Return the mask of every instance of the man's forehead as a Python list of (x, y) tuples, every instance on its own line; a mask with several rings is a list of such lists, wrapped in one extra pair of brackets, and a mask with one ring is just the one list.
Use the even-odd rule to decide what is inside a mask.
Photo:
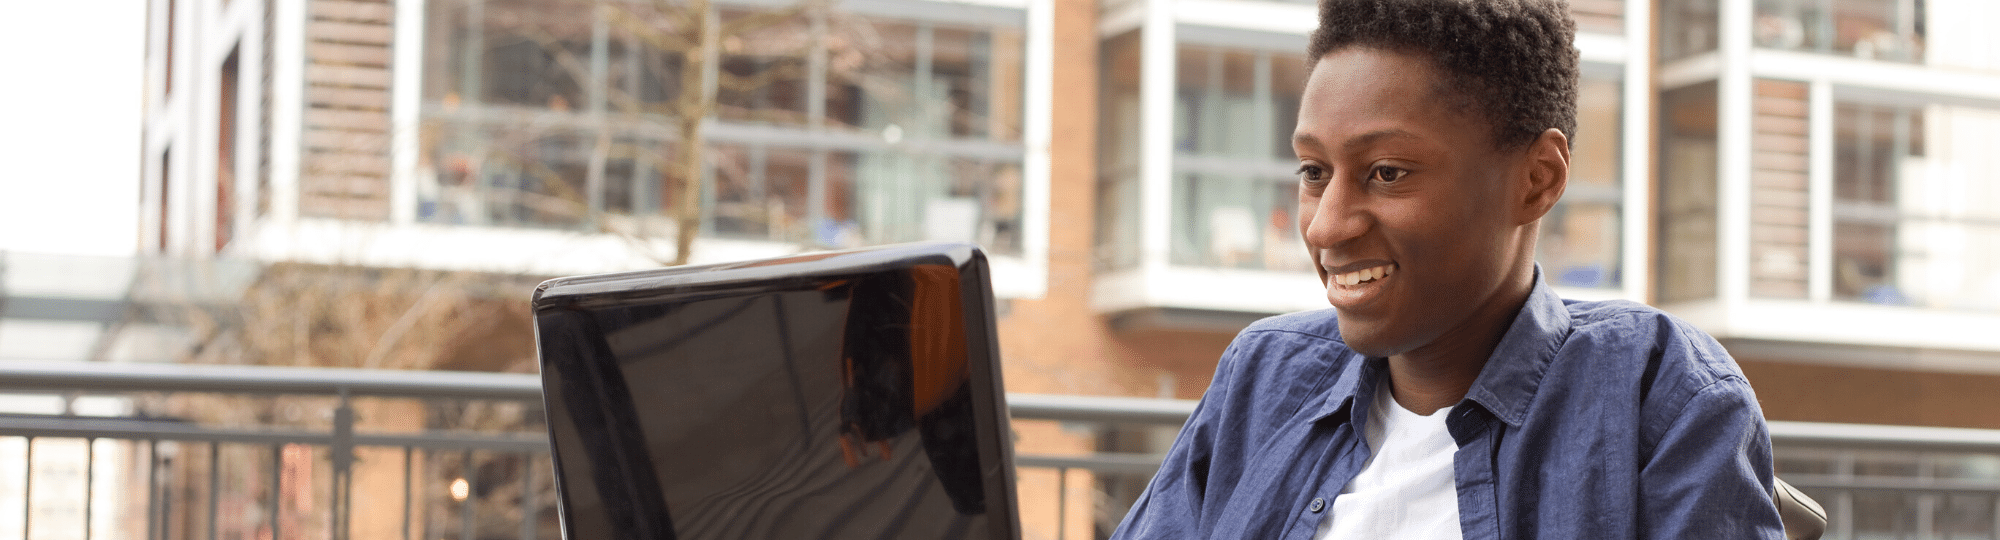
[[(1347, 151), (1364, 145), (1405, 139), (1420, 140), (1442, 134), (1432, 132), (1474, 130), (1483, 132), (1488, 121), (1469, 108), (1463, 93), (1448, 87), (1435, 61), (1424, 52), (1351, 44), (1331, 51), (1312, 64), (1304, 91), (1293, 141), (1295, 146)], [(1327, 118), (1319, 116), (1336, 112), (1348, 118)], [(1352, 124), (1363, 117), (1381, 121)]]

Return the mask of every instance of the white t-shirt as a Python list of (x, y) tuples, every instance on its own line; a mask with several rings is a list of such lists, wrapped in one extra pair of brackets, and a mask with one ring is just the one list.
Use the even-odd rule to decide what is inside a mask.
[(1451, 408), (1440, 409), (1427, 416), (1415, 414), (1394, 401), (1386, 376), (1378, 383), (1364, 435), (1371, 452), (1370, 460), (1333, 501), (1327, 516), (1322, 519), (1314, 539), (1462, 539), (1456, 497), (1453, 459), (1457, 446), (1445, 423)]

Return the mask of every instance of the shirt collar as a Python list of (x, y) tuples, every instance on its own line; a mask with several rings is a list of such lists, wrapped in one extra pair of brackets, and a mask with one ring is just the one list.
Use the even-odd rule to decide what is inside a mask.
[[(1570, 331), (1571, 323), (1567, 308), (1560, 297), (1545, 283), (1538, 263), (1530, 294), (1473, 384), (1465, 399), (1478, 403), (1504, 422), (1517, 427), (1521, 424), (1547, 367)], [(1343, 354), (1356, 356), (1351, 361), (1340, 362), (1342, 373), (1336, 376), (1316, 417), (1322, 419), (1338, 415), (1344, 420), (1357, 423), (1369, 413), (1368, 408), (1387, 361), (1383, 358), (1361, 358), (1358, 353), (1343, 350)]]
[(1537, 264), (1533, 285), (1527, 299), (1469, 390), (1466, 399), (1480, 404), (1504, 422), (1517, 427), (1522, 423), (1547, 368), (1571, 330), (1571, 320), (1566, 305), (1544, 281), (1541, 269)]

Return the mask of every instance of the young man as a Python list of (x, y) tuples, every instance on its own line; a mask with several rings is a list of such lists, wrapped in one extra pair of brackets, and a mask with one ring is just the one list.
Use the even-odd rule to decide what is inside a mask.
[(1334, 308), (1261, 320), (1241, 333), (1221, 359), (1214, 381), (1155, 478), (1113, 538), (1404, 539), (1780, 538), (1768, 435), (1751, 387), (1718, 342), (1684, 322), (1636, 302), (1570, 302), (1554, 295), (1532, 260), (1539, 222), (1565, 190), (1578, 70), (1567, 6), (1556, 0), (1323, 0), (1308, 54), (1313, 63), (1293, 139), (1300, 167), (1299, 225)]

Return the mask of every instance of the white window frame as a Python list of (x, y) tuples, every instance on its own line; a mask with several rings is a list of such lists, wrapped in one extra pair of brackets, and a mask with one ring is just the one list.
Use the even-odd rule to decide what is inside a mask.
[[(1716, 298), (1674, 303), (1660, 307), (1691, 321), (1719, 339), (1812, 343), (1938, 350), (2000, 351), (2000, 313), (1876, 305), (1832, 299), (1834, 104), (1840, 95), (1891, 95), (2000, 109), (2000, 73), (1933, 68), (1918, 64), (1861, 60), (1829, 55), (1751, 47), (1748, 28), (1752, 5), (1732, 2), (1724, 7), (1722, 49), (1673, 62), (1660, 68), (1663, 90), (1714, 79), (1721, 83), (1718, 103), (1719, 187), (1718, 290)], [(1752, 82), (1756, 79), (1794, 80), (1808, 86), (1808, 291), (1806, 299), (1755, 298), (1749, 294), (1750, 160)]]
[[(275, 215), (252, 232), (250, 251), (260, 257), (279, 260), (555, 275), (583, 274), (658, 267), (660, 263), (650, 254), (672, 254), (672, 240), (656, 239), (638, 243), (613, 235), (497, 227), (475, 227), (428, 224), (416, 222), (422, 92), (425, 0), (396, 0), (392, 78), (391, 220), (384, 224), (297, 216), (299, 88), (304, 12), (303, 0), (279, 0), (275, 80), (281, 81), (274, 96), (272, 198)], [(963, 5), (1021, 9), (1025, 14), (1021, 255), (989, 254), (996, 297), (1030, 299), (1046, 295), (1050, 223), (1050, 159), (1054, 50), (1054, 0), (917, 0), (946, 6)], [(694, 243), (692, 265), (796, 254), (803, 248), (790, 243), (703, 238)], [(893, 13), (894, 2), (857, 2), (845, 8)]]
[[(1090, 302), (1101, 313), (1160, 308), (1251, 313), (1282, 313), (1327, 307), (1322, 286), (1311, 272), (1252, 270), (1176, 265), (1170, 262), (1174, 176), (1173, 121), (1180, 25), (1293, 36), (1301, 48), (1318, 22), (1316, 5), (1260, 0), (1133, 0), (1106, 6), (1098, 28), (1099, 41), (1136, 29), (1143, 30), (1140, 47), (1140, 134), (1138, 229), (1140, 247), (1137, 265), (1100, 273)], [(1590, 300), (1621, 299), (1643, 301), (1650, 290), (1649, 260), (1651, 108), (1650, 60), (1633, 55), (1651, 55), (1650, 49), (1632, 47), (1627, 44), (1650, 35), (1652, 6), (1645, 0), (1626, 0), (1625, 35), (1579, 33), (1575, 41), (1583, 62), (1617, 65), (1622, 70), (1621, 131), (1620, 287), (1613, 289), (1555, 288), (1563, 297)]]

